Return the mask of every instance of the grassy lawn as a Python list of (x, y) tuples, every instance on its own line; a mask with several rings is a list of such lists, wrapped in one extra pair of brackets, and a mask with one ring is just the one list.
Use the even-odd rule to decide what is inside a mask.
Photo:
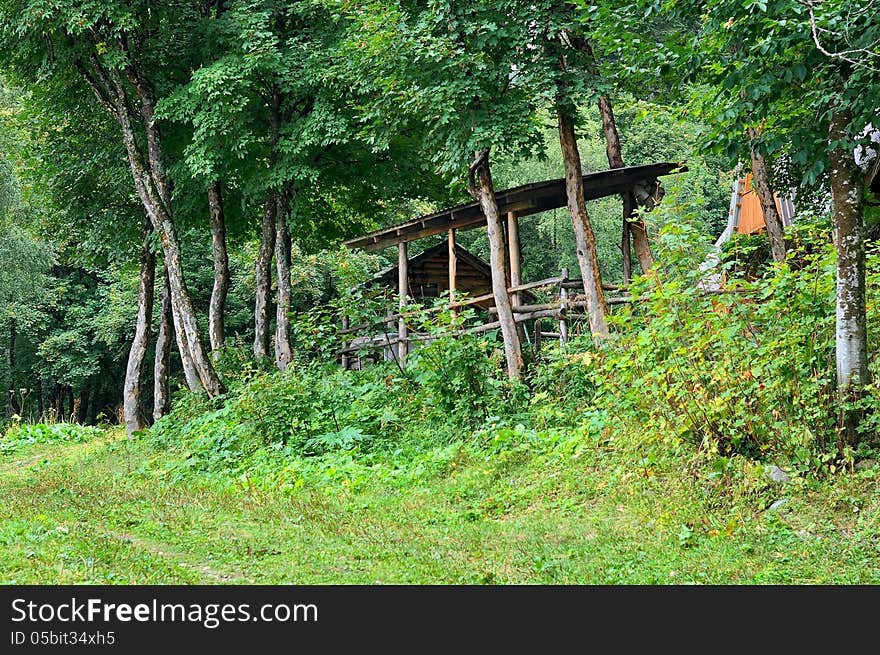
[[(332, 482), (292, 485), (231, 481), (221, 484), (215, 476), (196, 474), (177, 480), (163, 466), (171, 455), (150, 450), (143, 439), (127, 440), (116, 430), (83, 443), (31, 444), (0, 454), (0, 583), (15, 583), (713, 583), (880, 583), (880, 503), (874, 470), (845, 473), (824, 481), (797, 479), (786, 485), (768, 480), (761, 466), (742, 461), (734, 474), (714, 475), (671, 458), (637, 465), (628, 447), (602, 445), (567, 453), (520, 453), (495, 458), (461, 450), (441, 470), (406, 483), (390, 484), (387, 475), (336, 476)], [(775, 501), (785, 499), (780, 507), (767, 509)]]

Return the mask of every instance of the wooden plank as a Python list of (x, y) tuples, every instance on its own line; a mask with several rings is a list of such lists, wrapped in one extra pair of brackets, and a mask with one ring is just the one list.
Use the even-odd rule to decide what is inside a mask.
[[(509, 211), (507, 214), (507, 229), (509, 258), (510, 278), (510, 288), (516, 287), (521, 284), (521, 247), (519, 233), (517, 216), (515, 212)], [(514, 306), (520, 303), (520, 294), (514, 291), (511, 296), (511, 301)]]
[(533, 282), (518, 285), (509, 287), (509, 292), (515, 292), (528, 290), (541, 287), (558, 285), (562, 282), (562, 278), (557, 276), (558, 277), (547, 278)]
[[(571, 278), (566, 282), (560, 284), (567, 289), (583, 289), (583, 281), (579, 278)], [(626, 286), (607, 283), (602, 283), (602, 289), (608, 291), (615, 291), (626, 290)]]
[(457, 265), (456, 242), (456, 231), (454, 227), (448, 230), (448, 279), (449, 299), (450, 303), (454, 305), (455, 301), (455, 293), (457, 289)]
[(408, 271), (408, 251), (407, 242), (400, 242), (398, 246), (398, 304), (401, 315), (398, 321), (398, 361), (402, 369), (405, 367), (408, 348), (407, 341), (407, 334), (408, 330), (405, 319), (402, 317), (403, 310), (407, 304), (408, 286), (409, 282)]
[(568, 268), (563, 268), (561, 273), (560, 294), (559, 323), (559, 330), (560, 334), (559, 338), (561, 347), (564, 347), (569, 339), (568, 330), (568, 323), (565, 317), (566, 312), (568, 308), (567, 296), (568, 292), (564, 285), (568, 278)]

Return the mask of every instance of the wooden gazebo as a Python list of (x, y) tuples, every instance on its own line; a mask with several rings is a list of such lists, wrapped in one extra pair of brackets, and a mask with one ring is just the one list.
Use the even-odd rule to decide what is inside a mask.
[[(431, 284), (437, 284), (437, 295), (448, 290), (453, 307), (457, 305), (456, 293), (473, 293), (471, 276), (474, 268), (489, 266), (474, 257), (456, 243), (456, 231), (486, 226), (486, 219), (476, 201), (416, 218), (345, 241), (347, 248), (376, 251), (397, 245), (398, 263), (376, 276), (386, 285), (395, 287), (400, 308), (404, 307), (426, 281), (424, 272), (431, 268)], [(499, 210), (506, 218), (506, 237), (509, 269), (505, 271), (509, 284), (508, 289), (517, 323), (549, 316), (560, 319), (560, 334), (565, 335), (564, 315), (568, 311), (583, 308), (584, 302), (569, 300), (566, 290), (583, 286), (581, 280), (569, 279), (566, 272), (557, 278), (524, 283), (521, 278), (521, 254), (518, 218), (566, 206), (567, 202), (565, 179), (561, 178), (528, 184), (495, 192)], [(638, 197), (650, 196), (659, 201), (659, 177), (686, 170), (680, 163), (664, 162), (591, 173), (583, 176), (585, 200), (590, 200), (632, 192)], [(383, 348), (396, 343), (399, 361), (404, 364), (409, 348), (409, 342), (418, 339), (417, 335), (410, 336), (405, 316), (401, 313), (394, 317), (383, 317), (383, 322), (395, 318), (399, 321), (396, 338), (382, 341)], [(533, 288), (556, 286), (560, 292), (560, 300), (553, 306), (521, 304), (534, 298), (523, 298), (523, 294)], [(441, 234), (447, 235), (446, 243), (429, 249), (411, 261), (408, 254), (408, 242)], [(478, 305), (492, 311), (496, 301), (490, 290), (462, 301), (460, 305)], [(473, 331), (484, 331), (498, 326), (491, 323), (473, 327)], [(436, 283), (439, 275), (446, 278), (446, 285)], [(354, 347), (343, 349), (343, 362), (347, 359), (344, 351), (353, 352)], [(345, 326), (345, 332), (354, 333), (356, 329)]]

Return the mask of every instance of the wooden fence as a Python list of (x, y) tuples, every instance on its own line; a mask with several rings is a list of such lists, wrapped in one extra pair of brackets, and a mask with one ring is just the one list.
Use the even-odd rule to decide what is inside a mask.
[[(405, 365), (405, 358), (413, 346), (436, 339), (439, 335), (420, 332), (412, 322), (425, 316), (448, 310), (455, 312), (476, 306), (494, 299), (493, 293), (461, 299), (445, 305), (415, 310), (402, 309), (353, 326), (348, 315), (341, 315), (341, 328), (337, 333), (344, 338), (342, 346), (336, 353), (343, 368), (359, 368), (365, 359), (397, 360), (399, 364)], [(524, 327), (522, 334), (535, 351), (539, 352), (544, 341), (551, 338), (557, 340), (564, 346), (572, 334), (572, 324), (576, 318), (585, 314), (587, 302), (575, 291), (584, 289), (582, 279), (570, 278), (566, 268), (558, 276), (509, 287), (508, 291), (514, 300), (513, 310), (515, 322)], [(455, 336), (484, 333), (500, 328), (500, 322), (491, 318), (498, 312), (491, 306), (486, 313), (488, 318), (447, 333)], [(617, 293), (605, 297), (607, 305), (617, 305), (632, 302), (625, 288), (614, 285), (603, 285), (603, 290)], [(517, 304), (523, 291), (539, 291), (550, 292), (552, 299), (545, 303)], [(533, 322), (531, 331), (524, 328), (527, 322)], [(556, 329), (544, 330), (545, 326)]]

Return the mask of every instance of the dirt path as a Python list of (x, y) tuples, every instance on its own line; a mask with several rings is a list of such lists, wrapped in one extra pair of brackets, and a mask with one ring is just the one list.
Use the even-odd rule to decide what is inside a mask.
[(171, 561), (182, 568), (193, 570), (219, 584), (248, 584), (253, 582), (238, 571), (228, 572), (221, 572), (205, 564), (198, 564), (185, 554), (177, 550), (173, 546), (129, 533), (110, 531), (104, 531), (103, 537), (129, 544), (154, 555)]
[(16, 461), (0, 466), (0, 475), (6, 474), (16, 470), (26, 468), (34, 464), (47, 459), (47, 453), (40, 453), (40, 454), (21, 460)]
[[(53, 502), (47, 490), (68, 489), (67, 475), (79, 475), (79, 471), (62, 473), (57, 469), (63, 462), (76, 464), (81, 457), (107, 445), (111, 440), (96, 440), (90, 443), (74, 444), (38, 444), (24, 452), (13, 452), (0, 459), (0, 483), (13, 485), (16, 493), (39, 496), (40, 515), (49, 516), (62, 527), (76, 520), (89, 523), (89, 534), (82, 539), (82, 547), (91, 551), (100, 550), (99, 541), (152, 556), (165, 562), (172, 568), (184, 569), (196, 575), (201, 582), (209, 584), (247, 584), (252, 582), (252, 577), (244, 573), (233, 564), (211, 565), (207, 564), (205, 552), (190, 552), (185, 548), (133, 533), (127, 525), (115, 525), (116, 512), (105, 513), (101, 510), (90, 511), (87, 516), (74, 519), (64, 514), (83, 506), (99, 508), (107, 503), (97, 500), (97, 494), (103, 494), (107, 484), (107, 492), (112, 494), (112, 485), (126, 479), (117, 477), (118, 473), (105, 470), (106, 478), (99, 476), (77, 489), (77, 503)], [(37, 481), (22, 485), (17, 481), (23, 476), (28, 479), (34, 475)], [(95, 462), (96, 469), (106, 468), (107, 462)], [(57, 562), (58, 554), (53, 552), (48, 558)], [(33, 497), (21, 504), (34, 506)], [(65, 527), (63, 534), (65, 540), (70, 538)], [(71, 479), (69, 484), (76, 489), (75, 481)], [(88, 499), (94, 495), (95, 502), (90, 504)], [(126, 514), (118, 515), (125, 519)]]

